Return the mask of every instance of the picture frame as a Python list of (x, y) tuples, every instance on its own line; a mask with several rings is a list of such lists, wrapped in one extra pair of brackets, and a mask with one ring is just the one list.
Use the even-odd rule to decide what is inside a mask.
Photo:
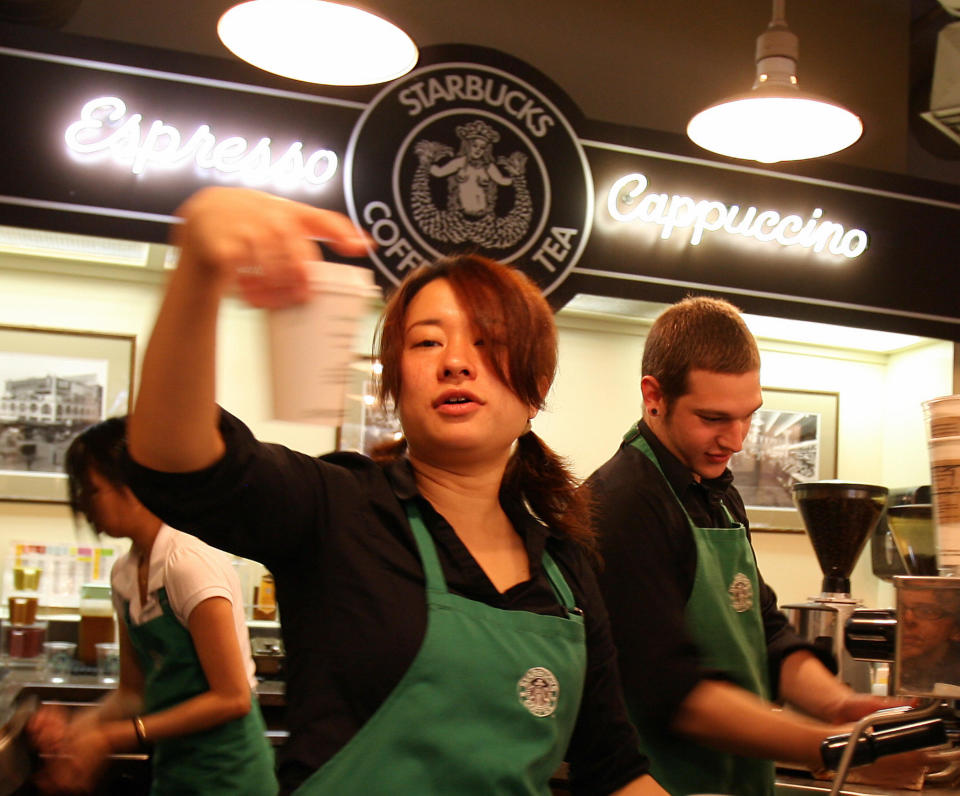
[(128, 414), (131, 409), (133, 376), (135, 364), (135, 336), (62, 329), (0, 325), (0, 500), (10, 501), (62, 503), (68, 502), (67, 479), (63, 471), (63, 458), (71, 440), (85, 428), (108, 417)]
[(794, 483), (836, 478), (839, 393), (833, 392), (811, 391), (763, 387), (763, 405), (755, 415), (742, 450), (731, 458), (729, 466), (734, 475), (734, 483), (744, 502), (752, 531), (804, 532), (803, 521), (793, 502), (791, 488)]
[(336, 428), (336, 450), (351, 450), (370, 455), (381, 444), (397, 439), (402, 432), (392, 406), (382, 407), (377, 397), (380, 365), (373, 357), (359, 355), (350, 366), (346, 390), (342, 424)]

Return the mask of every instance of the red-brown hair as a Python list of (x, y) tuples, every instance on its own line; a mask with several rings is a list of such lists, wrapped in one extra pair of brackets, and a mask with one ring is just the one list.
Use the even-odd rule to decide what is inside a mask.
[[(478, 349), (493, 373), (524, 403), (541, 410), (555, 374), (558, 356), (557, 333), (551, 309), (538, 287), (519, 270), (477, 255), (459, 255), (440, 259), (409, 274), (389, 299), (377, 330), (376, 351), (382, 366), (379, 397), (384, 404), (399, 399), (406, 313), (412, 300), (424, 286), (437, 279), (446, 279), (484, 344)], [(518, 491), (542, 521), (576, 541), (589, 547), (592, 541), (586, 488), (577, 489), (578, 483), (563, 460), (530, 431), (521, 436), (504, 475), (504, 486)], [(374, 458), (389, 458), (400, 454), (406, 445), (402, 441), (379, 450)]]

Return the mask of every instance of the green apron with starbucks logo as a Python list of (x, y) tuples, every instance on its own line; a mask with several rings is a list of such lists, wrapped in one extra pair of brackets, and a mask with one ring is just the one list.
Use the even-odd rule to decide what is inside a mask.
[[(722, 504), (730, 527), (702, 528), (695, 525), (678, 497), (674, 495), (688, 520), (697, 547), (697, 563), (694, 585), (685, 609), (686, 630), (697, 646), (702, 667), (724, 672), (739, 686), (765, 699), (770, 699), (767, 669), (766, 644), (759, 604), (759, 578), (754, 554), (743, 524), (735, 520), (726, 506)], [(773, 796), (775, 773), (773, 761), (723, 753), (665, 733), (652, 736), (642, 733), (642, 748), (651, 760), (651, 775), (674, 796), (701, 793), (720, 793), (738, 796)], [(634, 427), (625, 439), (647, 457), (666, 480), (659, 462), (650, 446)]]
[[(158, 741), (153, 747), (151, 796), (275, 796), (279, 787), (274, 772), (274, 756), (265, 736), (265, 726), (258, 703), (251, 693), (251, 711), (243, 717), (197, 732)], [(161, 588), (156, 593), (163, 613), (137, 626), (131, 620), (128, 601), (125, 606), (124, 617), (129, 637), (145, 675), (144, 698), (145, 715), (161, 711), (210, 690), (188, 629), (177, 619), (169, 603), (165, 589)]]
[(549, 778), (563, 761), (577, 719), (586, 669), (586, 648), (583, 616), (574, 606), (572, 593), (554, 561), (545, 551), (541, 561), (566, 615), (556, 616), (501, 609), (449, 593), (432, 539), (413, 500), (406, 502), (406, 511), (425, 572), (428, 627), (415, 659), (390, 695), (347, 744), (300, 786), (296, 795), (367, 796), (431, 796), (435, 794), (466, 796), (549, 796)]

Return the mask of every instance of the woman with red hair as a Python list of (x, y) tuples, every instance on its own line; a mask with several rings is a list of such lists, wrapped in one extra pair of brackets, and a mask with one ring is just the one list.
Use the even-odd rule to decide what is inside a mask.
[(254, 305), (277, 308), (306, 298), (305, 262), (319, 258), (313, 238), (323, 238), (344, 254), (362, 255), (368, 243), (346, 218), (337, 214), (241, 188), (203, 190), (184, 204), (175, 240), (182, 251), (145, 356), (140, 391), (129, 427), (130, 482), (140, 499), (166, 521), (234, 554), (261, 561), (274, 574), (288, 658), (288, 742), (279, 754), (279, 777), (285, 793), (548, 794), (550, 777), (566, 759), (574, 793), (664, 794), (649, 775), (624, 707), (607, 620), (589, 562), (591, 541), (585, 497), (562, 462), (529, 428), (553, 382), (558, 340), (550, 309), (537, 288), (514, 269), (474, 255), (448, 258), (411, 273), (388, 302), (379, 331), (383, 394), (395, 402), (404, 438), (372, 459), (349, 451), (314, 457), (257, 441), (245, 426), (216, 405), (214, 383), (217, 308), (224, 293), (234, 283)]

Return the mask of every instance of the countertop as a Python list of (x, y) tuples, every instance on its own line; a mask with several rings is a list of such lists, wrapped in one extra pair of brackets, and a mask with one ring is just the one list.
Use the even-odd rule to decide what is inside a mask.
[[(926, 785), (922, 791), (885, 788), (856, 784), (845, 784), (840, 793), (844, 796), (915, 796), (919, 793), (931, 794), (931, 796), (959, 796), (960, 788)], [(775, 796), (800, 796), (804, 794), (829, 794), (833, 783), (826, 781), (817, 781), (810, 777), (792, 776), (778, 771)]]
[[(101, 682), (95, 674), (71, 674), (61, 682), (52, 682), (46, 677), (42, 663), (35, 665), (24, 665), (8, 666), (9, 660), (0, 658), (0, 671), (6, 668), (6, 674), (0, 680), (0, 688), (5, 694), (26, 693), (35, 693), (43, 699), (50, 701), (89, 703), (95, 702), (115, 688), (115, 684)], [(285, 703), (285, 683), (281, 680), (258, 680), (257, 694), (262, 707), (283, 707)]]
[[(0, 671), (6, 668), (6, 675), (0, 679), (0, 691), (7, 696), (35, 694), (41, 701), (86, 704), (96, 702), (114, 688), (113, 684), (100, 682), (95, 674), (73, 674), (63, 682), (51, 682), (46, 678), (42, 665), (6, 667), (7, 659), (0, 659)], [(258, 682), (257, 693), (268, 727), (268, 733), (275, 744), (281, 742), (287, 735), (282, 726), (282, 711), (285, 704), (285, 683), (281, 680), (263, 680)], [(829, 794), (831, 782), (815, 780), (796, 771), (778, 770), (776, 796), (800, 796), (804, 794)], [(840, 793), (846, 796), (916, 796), (917, 791), (846, 784)], [(940, 796), (960, 796), (960, 787), (929, 785), (921, 792)]]
[[(27, 666), (21, 664), (9, 667), (7, 658), (0, 660), (0, 706), (8, 705), (21, 698), (34, 695), (42, 702), (63, 704), (69, 706), (91, 705), (104, 697), (117, 686), (112, 683), (101, 682), (95, 674), (72, 674), (60, 682), (52, 682), (47, 678), (42, 664)], [(284, 723), (285, 693), (285, 683), (281, 680), (259, 680), (256, 691), (266, 726), (266, 734), (272, 745), (279, 746), (287, 739), (289, 734)]]

